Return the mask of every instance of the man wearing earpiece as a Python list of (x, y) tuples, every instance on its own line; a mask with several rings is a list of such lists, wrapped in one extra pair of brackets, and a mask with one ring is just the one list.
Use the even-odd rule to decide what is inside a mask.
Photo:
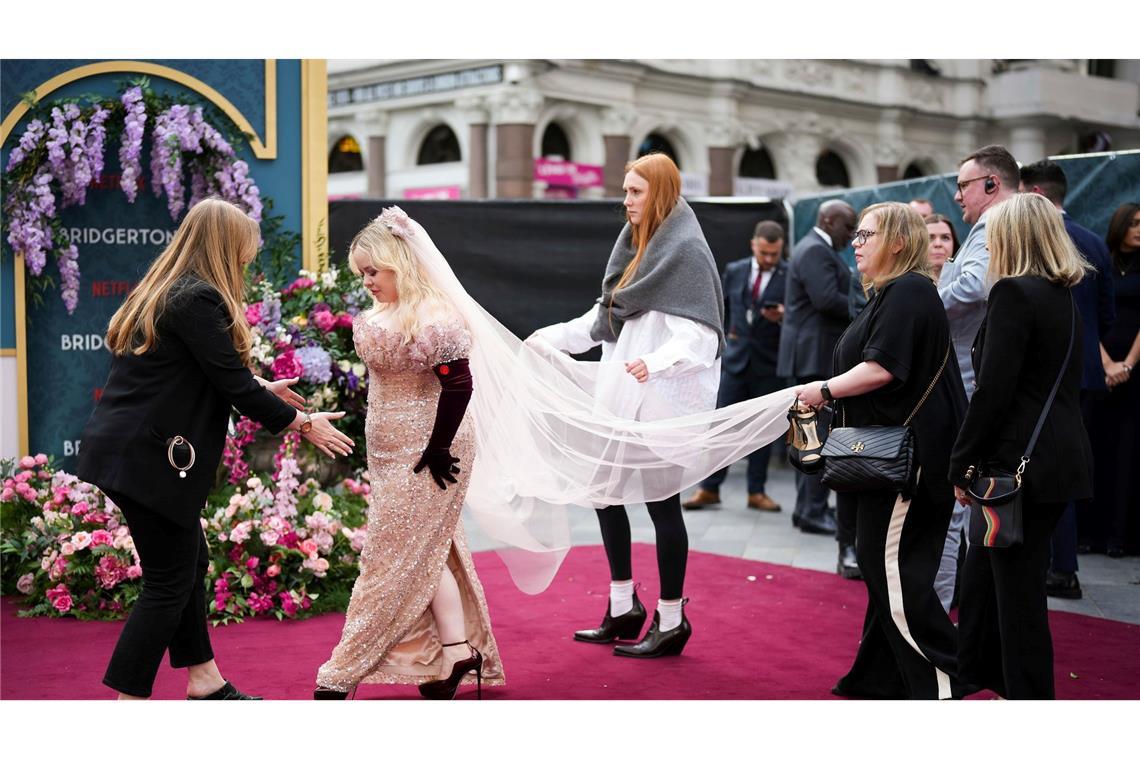
[(986, 248), (985, 218), (988, 210), (1017, 193), (1020, 180), (1019, 167), (1013, 157), (1002, 145), (988, 145), (967, 156), (960, 164), (954, 199), (962, 209), (964, 221), (974, 225), (955, 256), (947, 260), (939, 279), (938, 290), (949, 319), (953, 344), (967, 395), (971, 397), (974, 390), (974, 374), (971, 362), (971, 348), (985, 314), (988, 291), (987, 276), (989, 253)]
[[(964, 221), (974, 225), (955, 255), (946, 261), (939, 277), (938, 292), (946, 310), (956, 357), (968, 399), (974, 391), (974, 374), (970, 351), (987, 310), (989, 253), (986, 247), (986, 217), (989, 210), (1018, 192), (1020, 181), (1019, 167), (1013, 157), (1002, 145), (987, 145), (961, 160), (954, 199), (962, 209)], [(953, 603), (960, 564), (962, 538), (969, 516), (964, 506), (955, 504), (948, 529), (941, 564), (935, 580), (935, 589), (945, 609), (949, 610)]]

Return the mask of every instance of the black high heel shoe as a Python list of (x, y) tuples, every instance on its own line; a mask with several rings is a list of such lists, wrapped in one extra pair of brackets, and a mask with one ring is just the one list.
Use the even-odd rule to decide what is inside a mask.
[[(692, 628), (682, 609), (682, 620), (680, 625), (667, 631), (662, 632), (659, 627), (660, 623), (659, 613), (655, 611), (653, 621), (644, 638), (635, 644), (616, 646), (613, 651), (615, 656), (620, 656), (646, 659), (667, 656), (679, 656), (682, 652), (692, 633)], [(682, 604), (687, 604), (688, 600), (684, 599)]]
[(633, 594), (633, 606), (631, 610), (616, 617), (611, 617), (609, 604), (602, 622), (599, 628), (576, 631), (573, 636), (574, 640), (591, 643), (606, 644), (618, 639), (623, 640), (636, 640), (640, 634), (643, 625), (647, 617), (647, 611), (638, 598), (635, 590)]
[(356, 685), (350, 691), (341, 691), (333, 689), (319, 688), (315, 689), (313, 695), (313, 700), (346, 700), (353, 696), (356, 690)]
[(445, 647), (456, 646), (466, 644), (474, 655), (453, 664), (451, 673), (447, 678), (421, 683), (418, 688), (420, 693), (425, 699), (436, 700), (452, 700), (463, 677), (470, 672), (475, 672), (477, 681), (477, 699), (481, 699), (481, 681), (483, 662), (483, 657), (480, 652), (470, 645), (468, 641), (464, 641), (441, 645)]
[(788, 456), (790, 464), (804, 474), (815, 474), (822, 469), (824, 462), (821, 453), (826, 436), (821, 436), (819, 430), (819, 421), (817, 412), (809, 407), (803, 407), (796, 401), (789, 410), (787, 417), (791, 423), (788, 434)]

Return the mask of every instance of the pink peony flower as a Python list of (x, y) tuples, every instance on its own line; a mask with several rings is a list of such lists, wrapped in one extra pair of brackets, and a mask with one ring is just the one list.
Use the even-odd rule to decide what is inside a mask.
[(247, 320), (251, 326), (258, 325), (262, 319), (261, 310), (262, 304), (259, 302), (246, 307), (245, 314)]
[(291, 293), (297, 290), (311, 287), (315, 284), (312, 279), (305, 277), (298, 278), (285, 289), (284, 293)]
[(85, 531), (78, 531), (71, 537), (71, 541), (76, 551), (86, 548), (91, 544), (91, 535)]
[(293, 350), (290, 348), (276, 358), (273, 363), (272, 370), (274, 374), (274, 379), (281, 379), (299, 377), (303, 374), (304, 368)]
[(72, 506), (71, 510), (72, 514), (79, 515), (83, 515), (88, 512), (90, 508), (88, 504), (84, 502), (79, 502)]
[(20, 459), (19, 464), (20, 467), (26, 470), (35, 468), (37, 464), (35, 458), (31, 456), (25, 456)]
[(98, 529), (91, 534), (91, 546), (111, 545), (114, 539), (112, 535), (108, 530)]
[(328, 332), (335, 328), (337, 324), (337, 318), (329, 311), (316, 311), (311, 315), (310, 322), (323, 332)]
[(266, 570), (266, 575), (271, 578), (276, 577), (281, 573), (281, 569), (280, 565), (276, 564), (271, 564)]
[(65, 585), (61, 583), (54, 588), (47, 591), (46, 596), (56, 610), (61, 613), (66, 613), (71, 609), (73, 601), (69, 591)]
[(306, 539), (300, 542), (298, 549), (305, 554), (313, 558), (314, 558), (318, 550), (318, 545), (313, 539)]
[(16, 585), (17, 590), (21, 593), (27, 595), (31, 593), (34, 588), (34, 575), (31, 573), (27, 573), (19, 578)]
[(341, 329), (346, 329), (351, 330), (353, 327), (353, 315), (346, 313), (340, 313), (337, 317), (336, 324), (336, 328)]
[(44, 454), (39, 452), (34, 458), (36, 464), (41, 466), (47, 464), (49, 458)]
[(142, 577), (143, 574), (141, 566), (137, 564), (133, 564), (127, 568), (126, 574), (127, 578), (132, 579), (136, 579)]
[[(26, 470), (16, 474), (14, 478), (17, 483), (25, 483), (34, 477), (34, 473)], [(30, 459), (30, 457), (25, 457), (25, 459)]]
[(15, 495), (15, 491), (11, 488), (5, 487), (0, 494), (0, 501), (11, 501)]

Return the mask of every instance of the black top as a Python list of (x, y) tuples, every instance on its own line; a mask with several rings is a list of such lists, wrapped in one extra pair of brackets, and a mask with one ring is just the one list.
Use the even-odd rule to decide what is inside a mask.
[(946, 359), (950, 338), (949, 323), (935, 285), (921, 274), (909, 272), (887, 283), (875, 294), (841, 337), (833, 357), (835, 374), (842, 374), (864, 361), (875, 361), (894, 377), (887, 385), (864, 395), (842, 398), (839, 403), (841, 413), (833, 424), (848, 426), (901, 426), (914, 409), (945, 361), (945, 367), (935, 387), (911, 423), (915, 436), (916, 459), (922, 470), (919, 488), (945, 496), (951, 487), (944, 477), (951, 447), (965, 413), (966, 399), (964, 388), (953, 353)]
[(1105, 348), (1114, 360), (1121, 361), (1126, 357), (1140, 328), (1140, 252), (1134, 252), (1128, 266), (1123, 272), (1113, 264), (1112, 275), (1114, 281), (1116, 320), (1109, 329), (1102, 334), (1101, 339)]
[[(77, 474), (83, 480), (146, 505), (183, 524), (194, 524), (213, 484), (224, 444), (231, 406), (260, 423), (273, 433), (281, 432), (295, 417), (296, 411), (258, 384), (239, 356), (228, 333), (229, 316), (219, 292), (193, 275), (174, 284), (156, 328), (158, 343), (141, 357), (130, 353), (113, 357), (105, 390), (84, 431)], [(167, 459), (167, 441), (177, 434), (190, 441), (196, 452), (196, 462), (183, 479)], [(175, 464), (186, 465), (189, 457), (188, 449), (176, 453)]]
[[(950, 480), (964, 489), (968, 484), (964, 476), (969, 465), (995, 466), (1008, 471), (1016, 470), (1062, 366), (1069, 344), (1074, 305), (1069, 289), (1038, 277), (1026, 276), (1000, 279), (990, 291), (986, 316), (975, 339), (972, 359), (978, 383), (951, 457)], [(1072, 352), (1025, 473), (1023, 491), (1036, 502), (1062, 502), (1092, 496), (1091, 451), (1081, 415), (1079, 399), (1082, 370), (1082, 321), (1077, 311)]]

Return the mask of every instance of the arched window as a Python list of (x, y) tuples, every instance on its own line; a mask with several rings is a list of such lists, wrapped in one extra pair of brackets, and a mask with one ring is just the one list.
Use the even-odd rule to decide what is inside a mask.
[(328, 168), (328, 173), (359, 172), (364, 170), (361, 148), (356, 139), (350, 135), (346, 135), (338, 140), (329, 155)]
[(565, 131), (556, 123), (552, 122), (544, 129), (541, 146), (541, 155), (545, 158), (551, 158), (556, 157), (568, 161), (572, 160), (570, 143)]
[(819, 184), (826, 187), (850, 187), (849, 175), (844, 160), (836, 153), (830, 150), (822, 152), (817, 160), (816, 167), (816, 177)]
[(677, 153), (672, 144), (667, 138), (658, 133), (650, 133), (642, 142), (639, 146), (637, 155), (640, 157), (652, 153), (663, 153), (669, 156), (680, 169), (680, 162), (677, 156)]
[(426, 165), (461, 161), (461, 153), (458, 140), (454, 132), (447, 125), (440, 125), (433, 128), (426, 136), (421, 144), (417, 160), (417, 165)]
[(920, 178), (926, 176), (927, 173), (923, 166), (917, 161), (913, 161), (907, 165), (903, 173), (902, 179), (906, 180)]
[(776, 173), (772, 159), (768, 151), (764, 147), (756, 149), (746, 149), (740, 163), (738, 176), (748, 178), (776, 179)]

